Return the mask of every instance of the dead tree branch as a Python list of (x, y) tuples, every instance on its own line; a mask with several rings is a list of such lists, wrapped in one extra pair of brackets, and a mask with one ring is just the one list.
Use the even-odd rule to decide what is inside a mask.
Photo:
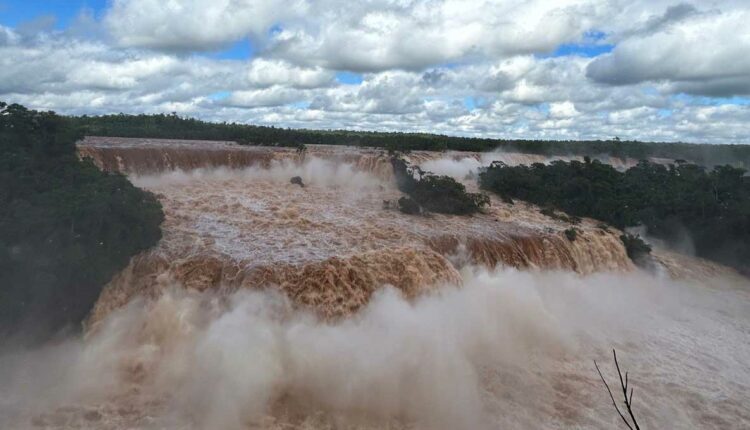
[(613, 354), (615, 365), (621, 386), (624, 399), (624, 404), (632, 423), (632, 425), (621, 411), (608, 384), (603, 375), (595, 359), (594, 361), (595, 367), (600, 377), (606, 388), (612, 402), (618, 414), (629, 430), (640, 430), (640, 429), (632, 409), (632, 402), (634, 389), (630, 387), (630, 393), (628, 396), (628, 387), (629, 383), (627, 371), (625, 374), (624, 380), (617, 358), (616, 352), (613, 348)]

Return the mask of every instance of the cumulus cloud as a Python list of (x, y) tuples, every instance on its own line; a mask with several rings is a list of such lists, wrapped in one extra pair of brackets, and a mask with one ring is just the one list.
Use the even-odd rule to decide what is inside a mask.
[(387, 1), (373, 2), (349, 1), (344, 8), (335, 1), (316, 2), (311, 8), (323, 19), (306, 21), (304, 26), (292, 25), (275, 34), (270, 42), (273, 54), (296, 62), (320, 65), (330, 68), (358, 71), (376, 71), (395, 68), (417, 70), (439, 63), (467, 61), (479, 57), (501, 56), (550, 51), (562, 43), (578, 39), (591, 22), (591, 17), (597, 13), (590, 0), (564, 0), (560, 1), (534, 0), (525, 2), (480, 0), (473, 2), (454, 0), (424, 1), (407, 2)]
[(398, 114), (420, 112), (425, 104), (425, 97), (430, 90), (420, 87), (420, 76), (415, 73), (397, 72), (385, 72), (371, 76), (360, 85), (356, 87), (342, 86), (315, 97), (310, 108), (332, 111), (356, 111), (361, 112)]
[[(246, 122), (288, 127), (415, 131), (474, 136), (514, 138), (621, 138), (746, 143), (750, 109), (741, 96), (750, 94), (749, 4), (740, 0), (682, 3), (671, 0), (475, 0), (352, 0), (294, 0), (281, 7), (268, 0), (193, 0), (181, 2), (146, 0), (113, 0), (102, 13), (82, 13), (67, 29), (55, 29), (39, 20), (13, 28), (0, 26), (0, 99), (70, 114), (176, 112), (209, 120)], [(252, 41), (252, 58), (228, 58), (211, 53), (240, 40)], [(552, 55), (561, 46), (585, 48), (596, 45), (614, 46), (611, 52), (592, 57), (585, 55)], [(342, 71), (359, 73), (362, 82), (343, 84), (336, 77)]]
[(577, 40), (599, 15), (601, 9), (594, 0), (533, 0), (520, 3), (515, 1), (481, 0), (467, 3), (461, 0), (369, 1), (353, 0), (292, 0), (280, 8), (276, 2), (265, 0), (193, 0), (182, 2), (167, 2), (156, 0), (115, 0), (104, 21), (118, 43), (124, 46), (176, 50), (211, 50), (246, 37), (252, 37), (276, 56), (302, 64), (357, 71), (377, 71), (395, 68), (416, 69), (443, 62), (464, 60), (476, 56), (488, 56), (551, 51), (561, 43)]
[(336, 77), (334, 72), (318, 67), (306, 68), (292, 65), (282, 61), (258, 58), (250, 62), (247, 73), (247, 81), (253, 85), (262, 86), (283, 85), (287, 84), (295, 87), (304, 88), (316, 88), (326, 86), (332, 83)]
[(176, 1), (148, 0), (114, 0), (104, 20), (118, 44), (129, 47), (142, 47), (175, 50), (211, 50), (246, 37), (262, 35), (281, 18), (300, 7), (303, 12), (304, 2), (293, 0), (285, 1), (282, 8), (276, 2), (265, 0), (198, 0)]
[(272, 86), (272, 87), (253, 90), (246, 90), (233, 92), (224, 102), (229, 106), (250, 108), (268, 106), (278, 106), (296, 102), (303, 101), (305, 96), (304, 92), (280, 86)]
[[(652, 30), (640, 33), (622, 41), (612, 53), (596, 59), (587, 67), (587, 75), (596, 81), (615, 85), (630, 84), (648, 81), (660, 81), (672, 83), (674, 90), (720, 96), (750, 93), (750, 25), (750, 10), (714, 11), (699, 13), (693, 8), (684, 6), (679, 13), (673, 8), (667, 10), (662, 18), (655, 22)], [(683, 18), (674, 21), (670, 18), (675, 16)]]
[(564, 102), (558, 102), (550, 104), (550, 116), (553, 118), (569, 118), (577, 116), (579, 113), (572, 102), (566, 101)]

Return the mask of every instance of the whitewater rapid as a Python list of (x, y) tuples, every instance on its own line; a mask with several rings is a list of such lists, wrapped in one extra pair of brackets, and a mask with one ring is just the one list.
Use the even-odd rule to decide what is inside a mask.
[[(156, 248), (135, 258), (124, 272), (115, 278), (101, 296), (91, 320), (95, 322), (136, 295), (156, 296), (173, 281), (197, 290), (232, 291), (239, 288), (275, 288), (287, 294), (294, 302), (331, 317), (351, 314), (368, 302), (370, 295), (384, 284), (395, 286), (411, 298), (441, 282), (460, 283), (457, 271), (463, 264), (504, 265), (522, 268), (565, 269), (584, 274), (602, 271), (627, 271), (633, 268), (616, 231), (603, 230), (589, 220), (578, 226), (580, 234), (574, 243), (565, 237), (566, 223), (551, 219), (524, 204), (509, 206), (494, 198), (487, 212), (470, 217), (437, 215), (414, 217), (400, 213), (395, 207), (400, 194), (391, 177), (380, 177), (357, 166), (308, 154), (304, 160), (278, 158), (265, 166), (252, 166), (239, 169), (216, 168), (167, 171), (155, 174), (131, 175), (133, 183), (155, 193), (164, 206), (166, 220), (162, 227), (165, 236)], [(290, 183), (290, 177), (302, 177), (305, 188)]]

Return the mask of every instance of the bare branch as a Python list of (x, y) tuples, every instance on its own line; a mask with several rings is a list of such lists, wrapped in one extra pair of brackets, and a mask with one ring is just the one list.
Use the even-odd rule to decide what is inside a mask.
[(639, 426), (632, 410), (632, 388), (631, 391), (631, 400), (628, 399), (627, 386), (627, 371), (626, 376), (624, 384), (617, 357), (616, 352), (617, 350), (613, 349), (613, 355), (616, 367), (621, 383), (623, 391), (624, 401), (625, 404), (630, 417), (636, 430), (640, 430)]
[(617, 412), (623, 421), (629, 429), (633, 430), (633, 428), (622, 413), (621, 413), (608, 384), (602, 374), (595, 359), (594, 362), (597, 371), (608, 392), (614, 406)]
[(630, 394), (628, 397), (629, 378), (629, 374), (626, 370), (624, 379), (621, 371), (615, 350), (613, 348), (613, 356), (622, 391), (624, 400), (624, 404), (632, 421), (632, 425), (621, 411), (608, 384), (602, 374), (595, 360), (594, 361), (595, 366), (600, 378), (604, 384), (615, 408), (622, 420), (630, 430), (640, 430), (640, 429), (632, 409), (632, 402), (634, 389), (630, 388)]

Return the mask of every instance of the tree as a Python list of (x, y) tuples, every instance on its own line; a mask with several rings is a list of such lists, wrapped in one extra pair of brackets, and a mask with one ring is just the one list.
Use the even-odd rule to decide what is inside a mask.
[(153, 195), (136, 188), (122, 175), (100, 172), (90, 160), (79, 160), (75, 151), (75, 143), (82, 134), (67, 121), (51, 112), (39, 112), (28, 110), (22, 106), (0, 103), (0, 248), (0, 338), (19, 334), (22, 330), (33, 340), (44, 338), (66, 327), (78, 327), (90, 310), (104, 284), (127, 265), (130, 257), (154, 245), (161, 236), (160, 227), (163, 217), (161, 206)]
[[(710, 170), (696, 164), (682, 163), (667, 166), (643, 160), (623, 173), (596, 160), (586, 159), (583, 163), (575, 161), (512, 167), (496, 162), (480, 173), (480, 186), (484, 189), (497, 193), (505, 200), (522, 199), (541, 206), (551, 216), (559, 217), (554, 210), (559, 210), (574, 216), (595, 218), (621, 229), (636, 226), (645, 226), (649, 234), (670, 244), (682, 243), (687, 236), (693, 241), (698, 256), (729, 265), (745, 273), (750, 273), (750, 180), (745, 170), (728, 165), (716, 166)], [(622, 239), (630, 257), (637, 262), (651, 250), (640, 238), (624, 235)]]
[[(399, 189), (410, 197), (413, 202), (426, 211), (446, 214), (469, 215), (478, 212), (484, 207), (490, 205), (490, 200), (487, 195), (480, 193), (468, 193), (463, 184), (448, 176), (438, 176), (422, 170), (417, 166), (410, 166), (403, 158), (392, 157), (391, 162)], [(402, 211), (406, 213), (414, 213), (414, 206), (411, 202), (407, 202), (402, 206)]]

